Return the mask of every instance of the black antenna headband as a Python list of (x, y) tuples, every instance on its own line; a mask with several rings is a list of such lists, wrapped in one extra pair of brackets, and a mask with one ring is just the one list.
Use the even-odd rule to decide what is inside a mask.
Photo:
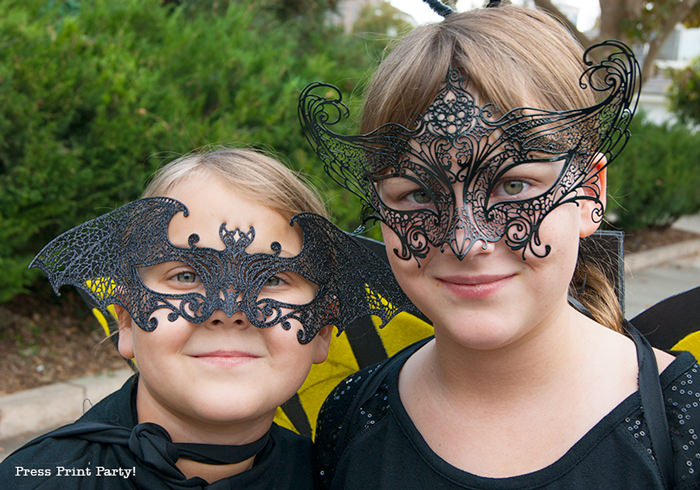
[[(425, 3), (429, 5), (432, 10), (444, 18), (451, 14), (455, 12), (452, 8), (438, 0), (424, 0)], [(490, 8), (499, 7), (501, 3), (501, 0), (489, 0), (485, 8)]]
[(424, 0), (424, 2), (428, 4), (432, 10), (442, 17), (447, 17), (449, 14), (454, 13), (454, 10), (450, 7), (444, 4), (438, 0)]

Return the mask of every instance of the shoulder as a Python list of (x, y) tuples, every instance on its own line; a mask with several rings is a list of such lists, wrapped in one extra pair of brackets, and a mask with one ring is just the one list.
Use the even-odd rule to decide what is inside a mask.
[(303, 457), (306, 456), (310, 456), (312, 449), (312, 442), (310, 438), (298, 434), (290, 430), (273, 423), (270, 431), (270, 435), (274, 442), (285, 452), (297, 454)]
[(266, 489), (270, 488), (281, 489), (311, 489), (313, 485), (312, 460), (312, 444), (311, 440), (273, 423), (270, 432), (270, 441), (256, 457), (253, 467), (245, 472), (234, 475), (223, 480), (227, 484), (219, 483), (226, 488)]
[(358, 397), (369, 397), (377, 391), (368, 387), (374, 377), (381, 375), (382, 371), (386, 370), (390, 361), (386, 360), (357, 372), (343, 380), (330, 394), (322, 406), (318, 416), (314, 449), (314, 475), (318, 480), (321, 488), (329, 487), (337, 464), (348, 442), (359, 430), (354, 426), (357, 422), (353, 417), (357, 411)]
[(425, 344), (428, 339), (424, 339), (409, 346), (388, 359), (362, 369), (347, 377), (334, 388), (324, 402), (319, 413), (317, 424), (316, 438), (317, 442), (325, 437), (330, 433), (335, 433), (344, 428), (345, 423), (351, 420), (355, 414), (354, 412), (372, 399), (380, 389), (383, 382), (389, 377), (397, 374), (408, 357)]
[(78, 421), (42, 435), (32, 440), (8, 456), (0, 465), (0, 482), (12, 482), (12, 488), (41, 488), (43, 484), (54, 488), (59, 481), (62, 488), (69, 489), (74, 483), (84, 481), (83, 476), (92, 476), (86, 472), (93, 473), (94, 465), (102, 462), (104, 458), (110, 459), (104, 444), (90, 441), (72, 434), (74, 432), (79, 433), (82, 426), (98, 423), (122, 423), (126, 420), (131, 420), (130, 401), (134, 378), (126, 382), (121, 389), (109, 395), (85, 413)]
[(134, 374), (123, 384), (121, 388), (107, 396), (93, 406), (78, 419), (78, 422), (102, 422), (120, 425), (127, 427), (133, 427), (137, 422), (137, 416), (135, 410), (135, 402), (138, 379), (138, 375)]
[[(60, 482), (60, 486), (67, 489), (75, 487), (72, 485), (80, 481), (79, 474), (87, 468), (90, 468), (91, 462), (98, 453), (89, 449), (89, 442), (72, 439), (57, 439), (44, 435), (30, 442), (7, 457), (0, 465), (0, 481), (11, 484), (9, 488), (17, 489), (34, 488), (52, 488)], [(74, 476), (68, 472), (77, 472)]]
[(322, 486), (330, 483), (335, 466), (349, 443), (359, 434), (374, 427), (385, 415), (389, 407), (386, 384), (396, 377), (406, 359), (430, 339), (424, 339), (404, 349), (390, 358), (363, 369), (349, 376), (336, 386), (324, 402), (318, 417), (315, 442), (315, 474), (320, 478)]
[(391, 360), (385, 360), (379, 363), (361, 370), (347, 377), (336, 386), (325, 400), (320, 410), (317, 423), (316, 438), (317, 445), (342, 429), (352, 410), (352, 408), (357, 402), (357, 397), (370, 398), (376, 391), (376, 387), (371, 386), (372, 382), (379, 376), (383, 377), (385, 373), (392, 364)]
[(667, 416), (674, 456), (675, 475), (678, 488), (697, 488), (700, 483), (700, 442), (698, 438), (700, 434), (700, 369), (691, 354), (682, 351), (678, 356), (664, 371), (661, 375), (661, 383), (666, 406)]

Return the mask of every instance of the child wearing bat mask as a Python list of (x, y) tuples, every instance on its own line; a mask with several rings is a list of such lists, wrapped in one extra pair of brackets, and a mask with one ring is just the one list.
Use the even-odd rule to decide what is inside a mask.
[[(251, 149), (222, 149), (185, 156), (163, 167), (148, 187), (142, 198), (58, 236), (37, 255), (33, 264), (46, 272), (55, 289), (67, 283), (79, 288), (103, 309), (115, 305), (119, 320), (118, 350), (125, 359), (133, 358), (139, 370), (125, 385), (89, 410), (77, 422), (35, 439), (8, 457), (0, 466), (0, 481), (9, 488), (279, 488), (312, 488), (311, 441), (273, 423), (276, 409), (300, 388), (312, 364), (323, 362), (327, 355), (332, 327), (369, 313), (382, 316), (388, 312), (370, 311), (362, 300), (368, 283), (391, 298), (389, 287), (399, 291), (390, 274), (382, 275), (379, 259), (369, 256), (326, 220), (322, 201), (294, 173), (275, 160)], [(358, 260), (375, 264), (377, 274), (350, 285)]]

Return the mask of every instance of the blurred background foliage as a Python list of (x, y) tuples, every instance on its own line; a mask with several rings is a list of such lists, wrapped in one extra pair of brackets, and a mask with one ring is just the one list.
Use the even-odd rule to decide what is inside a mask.
[(673, 70), (667, 70), (671, 78), (671, 83), (668, 94), (672, 109), (681, 122), (700, 128), (700, 57), (693, 60), (687, 67)]
[(631, 125), (631, 138), (619, 157), (608, 168), (608, 196), (606, 219), (615, 228), (629, 232), (646, 227), (667, 227), (683, 215), (695, 214), (700, 210), (700, 132), (694, 131), (681, 123), (656, 124), (646, 119), (643, 113), (637, 113)]
[(249, 145), (272, 151), (294, 169), (304, 172), (320, 188), (340, 225), (352, 228), (359, 213), (352, 200), (326, 178), (303, 135), (297, 120), (297, 98), (304, 85), (317, 79), (339, 85), (354, 113), (358, 113), (358, 87), (366, 82), (387, 41), (348, 34), (325, 17), (333, 2), (322, 0), (275, 1), (271, 0), (157, 2), (136, 0), (52, 1), (4, 1), (0, 21), (0, 271), (0, 303), (36, 283), (37, 273), (25, 269), (36, 252), (53, 237), (75, 225), (137, 198), (155, 169), (183, 153), (207, 144)]
[[(299, 128), (296, 111), (298, 93), (309, 82), (319, 80), (335, 84), (341, 89), (354, 117), (338, 130), (355, 131), (362, 91), (388, 43), (411, 27), (404, 16), (390, 6), (364, 10), (351, 33), (333, 18), (337, 0), (88, 0), (0, 0), (0, 231), (0, 303), (20, 293), (48, 288), (37, 271), (27, 271), (27, 265), (40, 248), (59, 233), (138, 197), (150, 175), (164, 163), (202, 145), (249, 145), (272, 151), (289, 166), (307, 175), (323, 194), (338, 225), (351, 231), (359, 224), (358, 201), (327, 179)], [(681, 126), (656, 126), (637, 119), (632, 128), (635, 134), (624, 153), (610, 169), (610, 208), (613, 225), (628, 229), (672, 222), (678, 216), (700, 210), (699, 190), (700, 135), (690, 133)]]

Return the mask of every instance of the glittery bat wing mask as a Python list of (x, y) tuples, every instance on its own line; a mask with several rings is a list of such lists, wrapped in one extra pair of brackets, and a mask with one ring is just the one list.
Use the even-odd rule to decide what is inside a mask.
[[(467, 82), (458, 70), (451, 68), (442, 87), (428, 108), (410, 128), (391, 121), (366, 134), (350, 136), (338, 134), (329, 128), (349, 115), (337, 88), (323, 83), (309, 84), (300, 95), (299, 116), (307, 137), (331, 178), (361, 198), (367, 217), (380, 219), (400, 238), (401, 250), (394, 250), (400, 258), (421, 261), (434, 246), (443, 252), (448, 245), (459, 259), (464, 258), (475, 242), (489, 243), (503, 239), (513, 250), (532, 251), (535, 256), (546, 256), (551, 248), (540, 241), (539, 228), (544, 218), (557, 206), (586, 199), (596, 202), (592, 217), (599, 222), (603, 213), (597, 174), (619, 154), (629, 136), (627, 130), (639, 96), (639, 65), (628, 47), (616, 41), (606, 41), (587, 50), (583, 57), (587, 67), (580, 79), (580, 89), (594, 91), (600, 101), (589, 108), (555, 111), (521, 107), (510, 110), (499, 116), (493, 104), (480, 105), (466, 88)], [(597, 65), (590, 61), (593, 50), (612, 53)]]
[[(300, 253), (292, 257), (280, 256), (281, 247), (278, 241), (268, 245), (273, 253), (247, 253), (246, 249), (255, 239), (255, 229), (229, 231), (223, 222), (218, 233), (224, 246), (222, 250), (196, 246), (199, 238), (195, 233), (189, 236), (187, 247), (174, 246), (168, 238), (168, 224), (176, 213), (189, 214), (184, 204), (169, 198), (155, 197), (140, 199), (76, 227), (55, 238), (37, 255), (30, 266), (43, 269), (56, 293), (62, 285), (72, 285), (84, 291), (103, 311), (109, 304), (121, 305), (129, 312), (137, 325), (145, 331), (168, 327), (160, 324), (154, 313), (165, 309), (171, 322), (180, 317), (195, 324), (206, 321), (214, 311), (221, 310), (230, 316), (239, 311), (244, 313), (252, 325), (263, 329), (279, 324), (286, 330), (298, 325), (297, 337), (300, 343), (308, 343), (322, 327), (332, 324), (341, 329), (359, 316), (376, 315), (384, 324), (401, 311), (416, 311), (402, 292), (384, 261), (320, 216), (310, 213), (296, 214), (289, 223), (301, 227), (303, 243)], [(200, 289), (183, 293), (152, 285), (148, 279), (149, 268), (172, 262), (182, 264), (201, 281)], [(269, 287), (270, 280), (282, 273), (295, 275), (297, 287), (291, 287), (283, 294)]]

